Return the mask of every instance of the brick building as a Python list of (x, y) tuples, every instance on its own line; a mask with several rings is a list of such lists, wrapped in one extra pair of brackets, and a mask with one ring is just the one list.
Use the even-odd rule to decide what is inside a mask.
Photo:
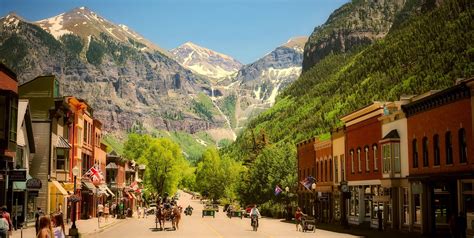
[(316, 216), (319, 221), (327, 223), (332, 222), (333, 216), (333, 184), (334, 176), (333, 172), (332, 147), (332, 143), (330, 139), (323, 140), (318, 138), (314, 146), (314, 150), (316, 151), (316, 177), (317, 185), (315, 190), (316, 194), (315, 198), (316, 206)]
[[(316, 137), (308, 140), (301, 142), (297, 144), (297, 157), (298, 177), (298, 181), (302, 181), (309, 176), (316, 177), (316, 153), (315, 149), (316, 141)], [(314, 192), (307, 189), (301, 184), (299, 182), (297, 191), (298, 197), (298, 205), (302, 208), (303, 212), (314, 216)]]
[(408, 131), (409, 177), (412, 191), (411, 204), (414, 210), (412, 224), (413, 228), (424, 234), (436, 235), (449, 233), (449, 222), (452, 216), (456, 216), (461, 213), (467, 215), (468, 232), (472, 233), (474, 217), (474, 166), (473, 131), (474, 79), (463, 81), (452, 87), (436, 93), (416, 99), (412, 102), (402, 107), (407, 117)]

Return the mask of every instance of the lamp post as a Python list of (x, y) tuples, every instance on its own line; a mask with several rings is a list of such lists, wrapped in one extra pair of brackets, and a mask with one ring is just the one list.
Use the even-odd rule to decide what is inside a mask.
[(315, 197), (316, 188), (316, 184), (314, 181), (311, 186), (313, 193), (313, 200), (312, 209), (313, 207), (312, 212), (313, 216), (316, 217), (315, 211), (316, 195)]
[[(72, 201), (73, 205), (73, 214), (72, 219), (73, 223), (71, 228), (69, 230), (69, 236), (76, 237), (78, 237), (78, 230), (75, 223), (76, 221), (76, 199), (75, 199)], [(77, 177), (79, 174), (79, 169), (76, 164), (72, 170), (72, 173), (74, 177), (74, 186), (73, 184), (74, 196), (76, 193), (76, 181)]]
[(286, 219), (287, 221), (291, 220), (291, 212), (289, 204), (289, 190), (290, 190), (288, 186), (285, 187), (286, 195)]

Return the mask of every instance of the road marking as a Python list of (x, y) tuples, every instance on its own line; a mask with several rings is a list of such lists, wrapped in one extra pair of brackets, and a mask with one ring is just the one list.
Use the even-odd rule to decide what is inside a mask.
[[(239, 221), (236, 219), (228, 219), (231, 220), (236, 220), (238, 221), (232, 223), (236, 223), (238, 224), (242, 227), (247, 229), (249, 225), (250, 224), (244, 224), (247, 222), (242, 223), (242, 219), (241, 222), (237, 222)], [(269, 233), (261, 231), (261, 229), (259, 229), (255, 232), (257, 232), (264, 235), (265, 237), (270, 238), (274, 238)]]
[(213, 231), (217, 236), (218, 237), (223, 238), (223, 236), (215, 229), (209, 224), (206, 222), (200, 219), (201, 222), (205, 224), (205, 225), (211, 229), (211, 231)]

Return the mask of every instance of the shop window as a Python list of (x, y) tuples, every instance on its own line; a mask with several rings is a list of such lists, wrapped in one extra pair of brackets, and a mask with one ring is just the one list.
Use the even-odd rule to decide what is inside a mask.
[(408, 188), (402, 188), (403, 195), (402, 204), (402, 221), (405, 225), (409, 224), (409, 201)]
[(372, 190), (374, 186), (367, 186), (364, 191), (364, 197), (365, 217), (366, 217), (370, 218), (372, 213)]
[(369, 148), (367, 147), (365, 147), (365, 158), (366, 170), (367, 172), (370, 171), (369, 164)]
[(401, 172), (401, 168), (400, 151), (400, 143), (393, 143), (393, 159), (394, 171), (395, 173), (399, 173)]
[(383, 160), (382, 158), (383, 163), (382, 168), (383, 166), (383, 173), (390, 173), (391, 171), (391, 145), (389, 144), (384, 144), (383, 146), (382, 144), (382, 148)]
[(377, 153), (378, 149), (377, 145), (373, 145), (373, 157), (374, 167), (374, 171), (378, 171), (378, 165), (377, 160), (378, 158)]
[(423, 161), (423, 165), (424, 167), (428, 167), (429, 165), (428, 148), (428, 139), (427, 137), (423, 137), (422, 141), (422, 145)]
[(418, 140), (414, 139), (413, 138), (412, 145), (413, 151), (412, 149), (413, 155), (413, 168), (418, 168), (418, 150), (417, 141)]
[(453, 159), (452, 142), (452, 138), (451, 133), (449, 130), (445, 135), (445, 140), (446, 158), (446, 164), (453, 164)]
[(434, 185), (434, 197), (433, 202), (434, 200), (435, 218), (435, 222), (438, 224), (448, 224), (449, 214), (451, 214), (451, 209), (449, 205), (451, 201), (450, 198), (451, 195), (448, 189), (448, 185), (447, 185), (443, 183), (439, 183)]
[(466, 133), (464, 128), (461, 128), (458, 133), (459, 141), (459, 149), (460, 163), (466, 163), (467, 161), (467, 144)]
[(354, 173), (355, 172), (354, 167), (354, 151), (352, 150), (350, 151), (351, 157), (351, 173)]
[(474, 180), (468, 180), (466, 181), (462, 181), (462, 187), (461, 185), (462, 193), (461, 210), (465, 211), (468, 217), (469, 216), (474, 216)]
[(358, 168), (358, 172), (360, 173), (362, 172), (361, 161), (361, 150), (359, 147), (357, 150), (357, 156)]
[(359, 188), (357, 187), (351, 186), (350, 189), (351, 195), (350, 204), (350, 215), (354, 216), (358, 216), (359, 214)]
[(421, 195), (419, 194), (415, 194), (413, 195), (414, 211), (414, 217), (413, 215), (414, 224), (421, 224), (422, 219), (421, 206)]
[(434, 165), (436, 166), (440, 165), (440, 154), (439, 139), (439, 135), (437, 134), (436, 133), (433, 137), (433, 142), (434, 160)]

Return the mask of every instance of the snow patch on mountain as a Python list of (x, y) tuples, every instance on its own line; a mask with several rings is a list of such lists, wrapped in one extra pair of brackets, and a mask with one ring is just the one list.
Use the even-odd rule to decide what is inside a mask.
[(72, 32), (66, 29), (65, 30), (63, 26), (64, 18), (64, 13), (57, 16), (45, 19), (37, 22), (41, 27), (47, 31), (57, 39), (61, 36), (65, 34), (71, 34)]

